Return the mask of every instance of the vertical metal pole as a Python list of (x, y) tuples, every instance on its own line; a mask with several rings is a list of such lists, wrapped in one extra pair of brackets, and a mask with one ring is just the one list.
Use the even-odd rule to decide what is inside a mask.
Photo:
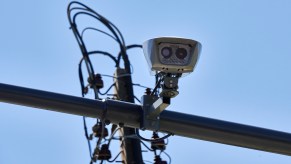
[[(115, 79), (115, 96), (116, 94), (118, 100), (129, 102), (134, 102), (133, 87), (132, 89), (131, 75), (127, 73), (126, 69), (117, 68), (115, 74), (114, 73)], [(139, 140), (130, 138), (126, 138), (121, 141), (122, 159), (123, 160), (125, 164), (141, 164), (143, 163), (141, 149), (141, 145)], [(135, 129), (133, 128), (124, 127), (120, 129), (120, 136), (125, 136), (134, 135), (135, 133)]]

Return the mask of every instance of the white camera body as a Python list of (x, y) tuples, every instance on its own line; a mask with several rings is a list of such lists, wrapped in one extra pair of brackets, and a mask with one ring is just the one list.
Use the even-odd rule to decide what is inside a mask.
[(189, 73), (193, 72), (195, 66), (197, 62), (202, 48), (201, 44), (197, 41), (183, 38), (165, 37), (159, 37), (161, 38), (156, 38), (148, 40), (149, 41), (144, 42), (143, 47), (143, 51), (151, 71), (169, 73), (174, 74), (178, 74)]

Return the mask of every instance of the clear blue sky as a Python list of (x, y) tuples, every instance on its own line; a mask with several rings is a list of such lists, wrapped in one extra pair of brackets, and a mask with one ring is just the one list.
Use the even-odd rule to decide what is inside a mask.
[[(259, 0), (255, 1), (248, 0), (232, 1), (185, 1), (117, 1), (106, 2), (96, 0), (92, 1), (82, 1), (113, 22), (122, 31), (127, 44), (141, 44), (148, 39), (160, 36), (176, 36), (194, 39), (202, 42), (203, 50), (194, 73), (180, 79), (180, 94), (174, 99), (168, 110), (172, 110), (197, 115), (273, 129), (287, 132), (291, 132), (291, 79), (290, 75), (291, 67), (291, 1), (286, 0), (270, 1)], [(69, 1), (35, 1), (31, 0), (21, 1), (11, 1), (2, 1), (0, 13), (0, 56), (0, 82), (66, 94), (80, 96), (80, 89), (77, 71), (77, 65), (81, 56), (79, 49), (72, 33), (69, 29), (66, 10)], [(81, 117), (7, 104), (0, 102), (0, 164), (34, 164), (38, 163), (47, 164), (72, 164), (89, 163), (89, 157)], [(261, 164), (284, 164), (291, 163), (291, 157), (193, 139), (175, 136), (170, 138), (167, 152), (171, 155), (173, 164), (190, 163), (209, 164), (213, 163), (236, 164), (256, 163)], [(129, 53), (131, 62), (134, 68), (133, 82), (152, 87), (154, 83), (154, 77), (150, 76), (143, 54), (139, 49)], [(92, 48), (117, 53), (116, 45), (97, 34), (92, 32), (88, 36), (88, 43)], [(95, 71), (104, 74), (113, 74), (114, 66), (112, 62), (104, 57), (94, 59)], [(135, 88), (136, 97), (142, 97), (143, 89)], [(119, 150), (117, 142), (111, 149), (114, 156)], [(152, 153), (144, 153), (144, 159), (152, 161)], [(112, 79), (105, 78), (105, 86), (111, 85)], [(89, 124), (94, 124), (90, 119)]]

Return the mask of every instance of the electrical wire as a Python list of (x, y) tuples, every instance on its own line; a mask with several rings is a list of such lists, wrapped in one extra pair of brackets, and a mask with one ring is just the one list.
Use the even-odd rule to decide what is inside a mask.
[[(96, 14), (96, 15), (104, 20), (113, 27), (114, 27), (114, 28), (120, 36), (123, 43), (124, 43), (124, 39), (121, 33), (118, 29), (117, 27), (104, 17), (99, 14), (87, 6), (79, 2), (74, 1), (69, 4), (67, 12), (69, 13), (70, 12), (75, 9), (79, 9), (92, 12), (92, 13)], [(85, 8), (72, 8), (71, 10), (71, 6), (74, 4), (77, 4), (83, 7)]]
[(115, 78), (117, 77), (111, 76), (113, 75), (100, 74), (100, 75), (106, 77)]
[(81, 37), (83, 38), (85, 32), (89, 30), (93, 30), (104, 34), (110, 37), (117, 42), (118, 42), (116, 38), (110, 34), (102, 30), (95, 28), (91, 27), (87, 27), (83, 29), (81, 33)]
[(113, 160), (106, 160), (111, 163), (115, 161), (122, 152), (123, 151), (120, 151)]
[[(87, 53), (89, 54), (87, 55), (100, 54), (110, 57), (114, 62), (116, 66), (117, 64), (117, 59), (111, 54), (107, 52), (101, 51), (91, 51)], [(86, 59), (84, 57), (80, 60), (79, 64), (83, 64), (81, 63)]]
[[(165, 146), (166, 145), (170, 144), (169, 143), (169, 138), (166, 138)], [(167, 135), (165, 133), (162, 134)]]
[(143, 160), (145, 162), (147, 162), (153, 164), (155, 163), (147, 160)]
[(114, 56), (107, 52), (101, 51), (91, 51), (87, 53), (89, 54), (87, 55), (98, 54), (102, 54), (109, 57), (115, 62), (117, 68), (117, 60)]
[[(126, 50), (128, 50), (134, 48), (142, 48), (142, 45), (134, 44), (132, 45), (126, 46)], [(119, 68), (120, 63), (121, 55), (122, 57), (121, 51), (118, 55), (117, 60), (117, 65)]]
[(117, 131), (120, 130), (120, 127), (116, 128), (113, 132), (112, 134), (111, 132), (111, 135), (109, 139), (108, 140), (108, 147), (110, 144), (112, 139), (114, 139), (114, 136)]
[[(99, 14), (90, 8), (78, 2), (71, 2), (68, 7), (68, 11), (67, 9), (68, 15), (69, 20), (70, 18), (70, 22), (72, 25), (76, 24), (76, 17), (81, 14), (84, 15), (90, 16), (98, 20), (110, 30), (113, 35), (117, 40), (119, 43), (123, 58), (123, 60), (125, 55), (126, 55), (124, 38), (123, 37), (119, 30), (118, 31), (117, 27), (104, 17)], [(73, 4), (77, 4), (83, 7), (85, 8), (78, 8), (76, 7), (71, 9), (71, 7)], [(74, 10), (82, 10), (80, 11), (75, 13), (72, 19), (71, 14), (71, 12)]]
[[(78, 2), (71, 2), (68, 7), (68, 17), (71, 27), (81, 51), (83, 56), (82, 60), (80, 61), (79, 68), (79, 78), (81, 86), (82, 91), (82, 94), (83, 98), (85, 94), (84, 77), (83, 79), (82, 69), (81, 64), (82, 66), (82, 61), (85, 60), (86, 65), (89, 76), (89, 77), (93, 82), (94, 80), (94, 76), (95, 76), (93, 67), (89, 57), (90, 54), (99, 53), (106, 55), (110, 57), (116, 62), (116, 59), (110, 54), (106, 52), (96, 51), (88, 52), (84, 43), (83, 39), (78, 30), (74, 19), (72, 23), (71, 17), (71, 13), (70, 12), (74, 9), (70, 9), (70, 6), (74, 3), (78, 4), (84, 7), (85, 6)], [(91, 160), (91, 164), (92, 162), (92, 158), (91, 153), (92, 155), (91, 146), (88, 134), (86, 122), (85, 118), (83, 118), (85, 133), (88, 143)], [(94, 91), (95, 95), (95, 99), (98, 99), (98, 92), (99, 90), (95, 87), (97, 86), (93, 86)], [(104, 134), (104, 125), (102, 131)], [(75, 14), (74, 17), (75, 18), (78, 14)], [(73, 8), (76, 9), (82, 9), (80, 8)], [(99, 145), (100, 144), (96, 145), (99, 146)], [(102, 160), (101, 163), (103, 162)]]
[[(81, 91), (82, 95), (85, 95), (85, 91), (84, 93), (85, 89), (84, 80), (82, 70), (82, 63), (84, 59), (85, 58), (82, 58), (79, 63), (78, 69), (79, 75), (79, 79), (81, 86)], [(110, 57), (113, 58), (114, 58), (113, 56), (111, 57), (111, 54), (107, 53), (108, 52), (99, 51), (95, 51), (94, 53), (98, 53), (103, 54)], [(99, 92), (99, 89), (97, 92), (102, 95), (104, 95), (108, 93), (103, 94)], [(111, 89), (110, 87), (108, 91)], [(93, 52), (91, 53), (93, 54)]]
[(169, 154), (164, 151), (162, 151), (169, 159), (169, 164), (171, 164), (171, 158)]
[(111, 75), (101, 74), (100, 73), (101, 76), (108, 77), (115, 79), (121, 78), (122, 77), (131, 76), (131, 74), (124, 74), (120, 75), (117, 77)]
[(136, 86), (147, 89), (147, 88), (152, 89), (152, 88), (144, 86), (140, 84), (138, 84), (132, 83), (133, 86)]
[(103, 93), (102, 94), (99, 90), (98, 93), (101, 95), (105, 95), (111, 90), (113, 86), (115, 86), (116, 83), (114, 83)]
[(134, 99), (138, 101), (140, 104), (141, 102), (141, 100), (139, 99), (135, 96), (134, 95)]
[(156, 151), (150, 148), (142, 141), (140, 141), (142, 145), (146, 147), (148, 150), (154, 152), (152, 151)]
[(154, 95), (159, 87), (160, 87), (161, 81), (162, 83), (163, 78), (160, 78), (156, 84), (156, 85), (151, 94), (152, 95)]
[(85, 134), (85, 136), (87, 140), (89, 151), (90, 155), (89, 153), (90, 157), (91, 160), (93, 158), (92, 155), (91, 143), (90, 142), (88, 133), (86, 121), (86, 117), (84, 115), (83, 118), (83, 122)]
[(149, 139), (142, 137), (139, 133), (139, 129), (135, 129), (136, 135), (139, 139), (149, 142), (157, 141), (161, 141), (169, 137), (175, 135), (173, 133), (169, 133), (166, 135), (158, 139)]
[(96, 19), (97, 20), (98, 20), (104, 24), (113, 34), (116, 38), (118, 42), (120, 42), (119, 38), (116, 33), (112, 27), (112, 26), (109, 25), (107, 21), (103, 19), (98, 16), (94, 15), (94, 14), (82, 11), (79, 12), (78, 11), (75, 15), (74, 13), (73, 19), (72, 23), (73, 22), (75, 25), (77, 16), (82, 15), (84, 15), (92, 17)]
[(93, 67), (91, 61), (90, 63), (90, 59), (88, 57), (87, 50), (83, 40), (78, 31), (76, 24), (72, 22), (71, 17), (71, 12), (70, 14), (69, 10), (71, 3), (70, 3), (68, 7), (68, 16), (69, 22), (71, 26), (70, 26), (76, 39), (81, 51), (83, 56), (85, 57), (87, 69), (89, 74), (95, 73), (94, 72)]
[[(102, 54), (112, 59), (115, 63), (115, 67), (120, 67), (120, 60), (122, 59), (124, 63), (124, 67), (127, 73), (118, 77), (113, 77), (114, 78), (118, 78), (126, 76), (130, 76), (130, 82), (132, 73), (131, 66), (126, 51), (133, 48), (142, 48), (142, 46), (137, 44), (126, 46), (124, 39), (121, 33), (117, 27), (112, 23), (104, 17), (99, 14), (87, 6), (79, 2), (73, 1), (68, 5), (67, 12), (69, 23), (73, 33), (77, 41), (79, 47), (83, 56), (79, 64), (79, 69), (78, 69), (82, 95), (84, 98), (86, 89), (82, 69), (82, 62), (85, 61), (86, 66), (87, 70), (90, 80), (94, 81), (95, 75), (93, 66), (89, 56), (93, 54)], [(86, 31), (93, 30), (101, 33), (108, 36), (117, 42), (118, 46), (119, 44), (120, 51), (117, 58), (107, 52), (99, 51), (88, 51), (83, 38)], [(97, 28), (91, 27), (86, 27), (80, 32), (77, 26), (77, 17), (82, 16), (80, 15), (92, 18), (98, 21), (104, 25), (108, 29), (110, 33), (104, 31)], [(148, 141), (150, 142), (160, 140), (154, 140), (146, 139), (140, 136), (137, 128), (136, 130), (136, 135), (132, 136), (127, 136), (121, 135), (120, 139), (131, 138)], [(89, 152), (90, 150), (91, 163), (93, 162), (91, 146), (89, 139), (86, 121), (85, 117), (83, 118), (85, 134), (88, 142)], [(106, 95), (115, 84), (114, 82), (105, 92), (106, 93), (101, 93), (97, 87), (93, 86), (94, 93), (95, 95), (95, 99), (99, 99), (98, 94), (102, 95)], [(103, 138), (105, 126), (105, 122), (102, 122), (102, 134), (97, 143), (97, 147), (100, 146), (101, 141)], [(104, 141), (108, 141), (108, 147), (112, 139), (115, 139), (114, 134), (121, 128), (117, 128), (111, 135), (109, 139)], [(163, 78), (161, 78), (154, 89), (154, 93), (157, 90)], [(106, 160), (109, 162), (114, 162), (118, 157), (121, 153), (121, 152), (112, 160)], [(169, 134), (159, 139), (164, 140), (173, 134)], [(144, 88), (148, 88), (139, 84), (131, 84), (134, 86), (138, 86)], [(133, 97), (140, 102), (140, 100), (135, 96)], [(149, 150), (152, 150), (148, 147), (141, 141)], [(102, 76), (112, 77), (112, 76), (107, 75)], [(105, 161), (101, 160), (101, 164)]]
[[(90, 8), (83, 4), (79, 2), (74, 1), (69, 4), (67, 9), (68, 17), (70, 24), (76, 39), (78, 43), (82, 53), (86, 62), (87, 69), (90, 77), (93, 81), (92, 73), (94, 76), (94, 71), (91, 63), (89, 58), (88, 57), (88, 53), (84, 43), (83, 39), (78, 30), (76, 24), (76, 17), (79, 15), (85, 15), (90, 16), (98, 20), (106, 26), (113, 34), (116, 39), (119, 43), (121, 50), (121, 52), (124, 52), (125, 46), (123, 45), (125, 45), (123, 37), (120, 32), (115, 25), (114, 25), (109, 21), (105, 18)], [(71, 12), (74, 10), (80, 10), (80, 11), (75, 13), (72, 18)], [(74, 5), (74, 3), (82, 7), (75, 7), (71, 8), (72, 5)]]

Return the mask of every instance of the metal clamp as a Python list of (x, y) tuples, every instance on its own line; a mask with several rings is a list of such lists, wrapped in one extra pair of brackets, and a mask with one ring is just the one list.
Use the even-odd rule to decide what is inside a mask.
[(149, 129), (153, 130), (158, 131), (160, 127), (159, 120), (160, 119), (159, 117), (160, 113), (170, 105), (170, 98), (166, 97), (159, 97), (152, 95), (144, 95), (141, 100), (142, 101), (143, 115), (143, 119), (141, 123), (141, 128), (142, 130)]

